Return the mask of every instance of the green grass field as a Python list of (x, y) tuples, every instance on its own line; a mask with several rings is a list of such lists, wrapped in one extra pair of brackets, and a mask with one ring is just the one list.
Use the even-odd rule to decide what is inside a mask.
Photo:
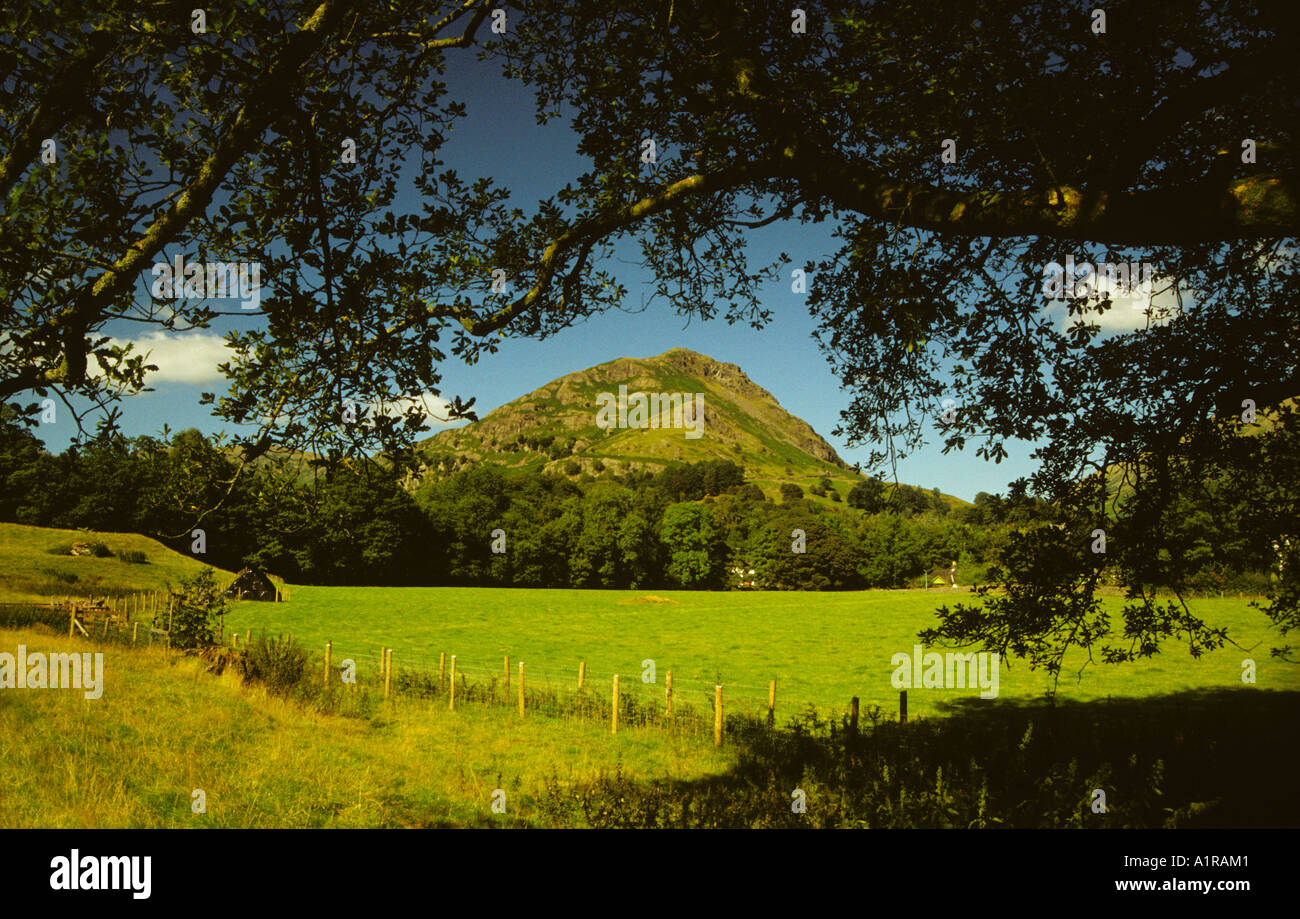
[[(330, 640), (336, 660), (352, 657), (361, 669), (377, 669), (380, 646), (394, 648), (394, 668), (436, 669), (440, 652), (458, 655), (458, 668), (472, 679), (500, 675), (504, 656), (526, 663), (529, 681), (572, 687), (584, 659), (590, 684), (607, 686), (618, 672), (622, 691), (661, 692), (666, 672), (672, 669), (679, 698), (708, 706), (716, 682), (722, 682), (728, 710), (765, 710), (769, 680), (777, 679), (777, 714), (790, 715), (810, 705), (825, 713), (844, 712), (853, 696), (894, 713), (899, 695), (890, 683), (892, 654), (911, 651), (918, 631), (934, 623), (934, 606), (954, 597), (920, 591), (708, 593), (446, 588), (338, 588), (292, 587), (290, 603), (240, 603), (227, 621), (228, 628), (290, 634), (319, 655)], [(1300, 670), (1269, 659), (1269, 622), (1241, 598), (1193, 600), (1193, 609), (1228, 631), (1246, 651), (1230, 646), (1196, 660), (1175, 644), (1153, 659), (1123, 666), (1095, 665), (1061, 677), (1060, 695), (1078, 700), (1125, 696), (1136, 697), (1186, 690), (1252, 689), (1241, 682), (1243, 658), (1256, 660), (1258, 688), (1300, 690)], [(1008, 699), (1041, 698), (1048, 686), (1046, 677), (1015, 661), (1001, 670), (999, 694)], [(909, 713), (934, 716), (949, 702), (978, 695), (966, 690), (910, 689)], [(656, 684), (648, 687), (640, 680), (645, 660), (654, 660)], [(1068, 662), (1077, 670), (1084, 659), (1078, 655)]]
[[(898, 699), (890, 682), (892, 654), (911, 651), (918, 631), (934, 623), (933, 608), (968, 596), (934, 591), (796, 592), (655, 592), (442, 588), (343, 588), (295, 586), (286, 604), (236, 603), (226, 628), (292, 634), (318, 655), (331, 640), (335, 659), (354, 658), (361, 669), (377, 670), (379, 647), (394, 647), (395, 668), (436, 669), (440, 652), (457, 655), (459, 671), (476, 680), (501, 676), (504, 656), (526, 663), (529, 682), (565, 688), (575, 685), (579, 661), (586, 661), (589, 684), (606, 686), (617, 672), (623, 692), (661, 693), (666, 673), (673, 670), (677, 698), (708, 707), (715, 683), (722, 682), (728, 710), (756, 712), (765, 709), (769, 680), (777, 680), (777, 712), (786, 717), (811, 705), (824, 713), (844, 712), (853, 696), (894, 713)], [(0, 601), (44, 601), (50, 597), (160, 590), (199, 569), (201, 563), (136, 534), (100, 533), (0, 524)], [(1269, 659), (1270, 624), (1242, 598), (1193, 599), (1192, 608), (1216, 625), (1225, 625), (1237, 644), (1195, 660), (1174, 643), (1153, 659), (1123, 666), (1091, 665), (1075, 676), (1085, 658), (1075, 655), (1060, 682), (1061, 696), (1078, 700), (1209, 689), (1250, 689), (1241, 682), (1241, 660), (1255, 659), (1258, 688), (1300, 690), (1300, 670)], [(1014, 661), (1000, 673), (1000, 698), (1041, 698), (1049, 685), (1045, 677)], [(102, 541), (114, 551), (143, 550), (148, 564), (128, 564), (119, 559), (50, 555), (48, 549), (75, 541)], [(948, 702), (971, 697), (969, 690), (910, 689), (908, 710), (915, 715), (938, 715)], [(643, 661), (654, 661), (655, 683), (642, 683)]]
[[(566, 784), (632, 763), (638, 776), (688, 780), (725, 770), (733, 753), (715, 751), (707, 741), (657, 730), (630, 728), (613, 737), (604, 724), (538, 717), (523, 722), (498, 708), (469, 706), (455, 712), (411, 699), (382, 704), (370, 696), (369, 715), (350, 717), (313, 712), (232, 677), (204, 675), (201, 661), (152, 649), (96, 646), (34, 628), (0, 631), (0, 649), (12, 652), (21, 643), (33, 652), (100, 650), (106, 655), (103, 697), (87, 701), (81, 692), (2, 692), (0, 701), (0, 827), (373, 827), (535, 825), (534, 797), (548, 781)], [(505, 814), (492, 812), (492, 793), (499, 787), (507, 793)], [(207, 813), (191, 812), (193, 789), (206, 793)]]
[[(291, 701), (228, 673), (213, 677), (199, 659), (152, 648), (68, 639), (45, 624), (4, 629), (0, 650), (104, 650), (106, 670), (103, 698), (86, 701), (79, 692), (0, 692), (0, 827), (271, 827), (788, 825), (790, 783), (801, 782), (817, 805), (815, 826), (985, 825), (985, 817), (1017, 825), (1095, 826), (1085, 805), (1089, 789), (1108, 782), (1123, 793), (1113, 825), (1183, 825), (1201, 816), (1212, 825), (1292, 825), (1300, 811), (1292, 793), (1281, 808), (1270, 796), (1289, 785), (1295, 756), (1288, 732), (1300, 702), (1300, 669), (1270, 660), (1268, 622), (1242, 598), (1194, 600), (1193, 608), (1240, 643), (1194, 661), (1177, 645), (1137, 665), (1088, 667), (1082, 679), (1062, 678), (1059, 709), (1038, 705), (1048, 683), (1016, 662), (1001, 671), (998, 701), (979, 701), (975, 690), (911, 689), (909, 714), (929, 717), (906, 728), (886, 723), (848, 748), (844, 737), (768, 731), (745, 719), (729, 720), (726, 743), (715, 750), (709, 726), (714, 684), (723, 683), (728, 714), (763, 714), (769, 680), (776, 678), (779, 721), (813, 708), (834, 720), (855, 696), (895, 717), (898, 695), (890, 683), (892, 654), (911, 651), (917, 631), (933, 623), (935, 605), (967, 596), (916, 591), (840, 593), (736, 593), (400, 588), (295, 587), (285, 603), (236, 603), (225, 629), (290, 633), (318, 657), (331, 640), (335, 664), (353, 657), (365, 678), (359, 692), (325, 693), (315, 672), (308, 680), (314, 693)], [(71, 574), (96, 594), (158, 589), (196, 570), (199, 563), (141, 537), (0, 525), (0, 601), (49, 598)], [(400, 694), (386, 701), (375, 678), (380, 645), (394, 648), (395, 671), (436, 670), (439, 652), (457, 655), (459, 669), (475, 686), (501, 680), (503, 657), (525, 662), (529, 687), (571, 697), (580, 661), (586, 661), (592, 713), (555, 715), (542, 691), (522, 720), (504, 694), (493, 705)], [(666, 671), (673, 670), (678, 703), (698, 714), (663, 725), (630, 718), (612, 735), (601, 703), (617, 671), (623, 692), (659, 708)], [(150, 565), (48, 555), (49, 546), (93, 539), (147, 553)], [(1255, 686), (1241, 683), (1241, 661), (1250, 656), (1258, 666)], [(193, 789), (207, 793), (207, 814), (190, 811)], [(496, 788), (508, 795), (504, 814), (491, 810)], [(647, 660), (655, 662), (655, 683), (640, 680)]]

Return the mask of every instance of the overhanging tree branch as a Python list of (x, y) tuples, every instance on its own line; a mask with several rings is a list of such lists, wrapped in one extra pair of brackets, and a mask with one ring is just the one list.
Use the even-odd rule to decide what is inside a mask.
[(1263, 83), (1287, 71), (1294, 72), (1299, 61), (1294, 46), (1294, 33), (1260, 47), (1253, 46), (1230, 58), (1226, 69), (1212, 76), (1190, 81), (1168, 95), (1137, 123), (1116, 150), (1115, 159), (1107, 173), (1107, 181), (1118, 187), (1125, 187), (1137, 178), (1137, 172), (1153, 155), (1158, 144), (1163, 140), (1178, 133), (1191, 119), (1217, 107), (1240, 102), (1248, 93), (1257, 92)]
[(1300, 234), (1300, 214), (1294, 182), (1270, 174), (1184, 188), (1118, 192), (1064, 186), (1037, 190), (955, 190), (897, 180), (871, 167), (828, 152), (808, 153), (792, 145), (776, 156), (684, 178), (635, 203), (581, 220), (546, 246), (532, 287), (513, 302), (486, 317), (456, 307), (440, 306), (430, 314), (455, 318), (471, 335), (485, 336), (501, 329), (544, 298), (567, 254), (695, 196), (735, 187), (756, 180), (783, 178), (795, 180), (803, 197), (823, 199), (850, 211), (914, 228), (995, 238), (1042, 236), (1064, 240), (1154, 245), (1237, 238), (1257, 238)]
[(69, 380), (78, 383), (84, 379), (86, 354), (84, 334), (90, 322), (131, 286), (150, 260), (192, 220), (204, 212), (224, 177), (278, 114), (288, 106), (292, 98), (284, 89), (293, 83), (301, 68), (340, 25), (357, 4), (357, 0), (324, 0), (290, 40), (241, 108), (229, 131), (173, 205), (150, 225), (143, 235), (135, 240), (113, 266), (102, 274), (59, 319), (63, 329)]
[(947, 234), (998, 237), (1041, 236), (1073, 241), (1155, 245), (1296, 235), (1300, 230), (1299, 196), (1293, 178), (1269, 174), (1182, 187), (1132, 191), (1061, 186), (1036, 190), (957, 190), (898, 180), (870, 166), (829, 151), (812, 151), (791, 147), (786, 150), (781, 172), (813, 195), (869, 217)]
[(425, 43), (425, 51), (439, 48), (462, 47), (468, 47), (473, 44), (478, 29), (486, 18), (490, 10), (489, 0), (470, 0), (436, 24), (434, 30), (435, 34), (447, 25), (453, 22), (477, 3), (479, 7), (471, 19), (462, 35), (456, 38), (435, 39)]
[(486, 318), (454, 307), (440, 306), (431, 311), (433, 315), (454, 318), (472, 335), (481, 336), (497, 331), (537, 303), (549, 290), (559, 268), (571, 250), (589, 251), (593, 243), (611, 233), (665, 210), (690, 197), (733, 188), (771, 172), (772, 160), (764, 159), (755, 162), (735, 165), (711, 174), (697, 174), (676, 181), (663, 187), (657, 192), (636, 202), (581, 220), (551, 242), (542, 255), (534, 284), (526, 293)]
[(49, 85), (24, 127), (18, 134), (9, 151), (0, 162), (0, 196), (6, 195), (39, 151), (41, 143), (85, 106), (89, 88), (96, 72), (95, 68), (105, 60), (117, 45), (119, 37), (108, 30), (94, 31), (87, 39), (85, 52), (72, 58)]

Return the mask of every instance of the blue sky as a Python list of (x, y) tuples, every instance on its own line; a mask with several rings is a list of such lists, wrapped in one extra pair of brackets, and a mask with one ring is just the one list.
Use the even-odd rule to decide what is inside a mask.
[[(751, 379), (774, 395), (785, 409), (807, 421), (849, 462), (866, 461), (866, 449), (852, 450), (831, 434), (849, 401), (812, 338), (814, 326), (803, 296), (791, 292), (789, 277), (771, 285), (765, 304), (774, 316), (763, 331), (716, 322), (687, 321), (658, 303), (643, 311), (640, 296), (650, 294), (639, 267), (620, 267), (620, 279), (629, 290), (627, 309), (599, 315), (546, 341), (506, 340), (499, 352), (470, 367), (453, 357), (442, 365), (444, 395), (476, 396), (479, 415), (565, 374), (624, 356), (646, 357), (681, 346), (741, 367)], [(446, 78), (452, 97), (466, 101), (468, 117), (457, 122), (442, 158), (465, 178), (486, 175), (511, 188), (514, 203), (527, 209), (582, 171), (583, 161), (575, 155), (576, 139), (563, 119), (537, 126), (528, 89), (499, 78), (496, 66), (479, 63), (468, 56), (451, 56)], [(174, 430), (191, 427), (215, 433), (222, 425), (197, 403), (199, 392), (224, 389), (215, 367), (224, 352), (219, 338), (229, 326), (177, 336), (141, 332), (137, 326), (108, 326), (109, 334), (135, 340), (162, 369), (150, 382), (156, 391), (129, 398), (122, 407), (122, 427), (128, 435), (157, 434), (166, 423)], [(1002, 491), (1010, 480), (1032, 472), (1028, 445), (1018, 445), (1009, 460), (997, 465), (968, 454), (943, 455), (934, 445), (899, 463), (898, 478), (972, 500), (977, 491)], [(797, 267), (831, 252), (830, 225), (807, 226), (776, 224), (754, 234), (750, 264), (760, 266), (784, 249)], [(74, 432), (72, 422), (64, 415), (36, 431), (52, 450), (62, 449)], [(226, 319), (244, 326), (255, 318)]]

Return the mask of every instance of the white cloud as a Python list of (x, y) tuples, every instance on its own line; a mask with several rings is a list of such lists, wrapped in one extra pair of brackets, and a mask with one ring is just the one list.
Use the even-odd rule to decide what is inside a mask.
[[(195, 331), (181, 334), (150, 332), (132, 340), (133, 352), (147, 354), (146, 363), (157, 365), (158, 370), (145, 377), (148, 384), (167, 383), (200, 384), (224, 380), (224, 376), (217, 369), (218, 364), (229, 360), (234, 356), (221, 335), (209, 332)], [(449, 403), (440, 397), (426, 391), (416, 397), (380, 404), (372, 403), (371, 410), (390, 415), (402, 414), (412, 402), (422, 407), (427, 425), (435, 429), (456, 427), (467, 423), (462, 419), (447, 421)], [(115, 340), (114, 344), (123, 345), (125, 341)]]
[(433, 429), (439, 429), (457, 427), (466, 423), (463, 419), (447, 420), (449, 407), (449, 402), (427, 391), (416, 397), (390, 402), (381, 407), (371, 406), (388, 415), (403, 414), (412, 403), (419, 405), (424, 411), (426, 423)]
[(1102, 331), (1131, 331), (1166, 323), (1179, 313), (1179, 302), (1171, 284), (1167, 284), (1162, 288), (1157, 286), (1152, 296), (1126, 297), (1113, 294), (1114, 298), (1111, 307), (1103, 312), (1096, 310), (1091, 302), (1085, 310), (1084, 317), (1086, 321), (1096, 323)]
[(221, 335), (209, 332), (194, 331), (177, 335), (160, 332), (147, 333), (131, 341), (133, 352), (147, 354), (146, 363), (157, 365), (158, 370), (147, 375), (147, 383), (170, 382), (192, 384), (200, 384), (226, 379), (216, 368), (219, 363), (229, 360), (232, 354)]
[[(1103, 334), (1107, 332), (1128, 332), (1167, 323), (1180, 313), (1181, 309), (1191, 305), (1193, 299), (1188, 290), (1182, 290), (1182, 307), (1172, 281), (1165, 277), (1154, 277), (1148, 285), (1127, 286), (1100, 273), (1089, 279), (1094, 291), (1084, 305), (1082, 315), (1071, 315), (1065, 304), (1059, 300), (1048, 301), (1047, 312), (1055, 317), (1062, 331), (1081, 319), (1087, 323), (1096, 325)], [(1100, 309), (1103, 293), (1111, 295), (1108, 309)], [(1048, 267), (1059, 271), (1059, 264)]]

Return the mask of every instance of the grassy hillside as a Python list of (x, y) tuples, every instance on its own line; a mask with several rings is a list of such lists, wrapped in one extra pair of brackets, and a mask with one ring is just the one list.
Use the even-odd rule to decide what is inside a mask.
[[(43, 602), (53, 597), (117, 596), (165, 589), (204, 567), (201, 561), (178, 553), (149, 538), (135, 534), (47, 528), (0, 522), (0, 602)], [(73, 542), (102, 543), (114, 554), (109, 557), (53, 555), (51, 549), (65, 552)], [(145, 563), (132, 563), (121, 560), (121, 552), (143, 552)], [(226, 583), (233, 577), (230, 573), (218, 570), (218, 579)]]
[[(233, 676), (205, 674), (202, 661), (153, 648), (92, 645), (35, 628), (0, 631), (0, 642), (38, 652), (103, 651), (105, 666), (104, 695), (88, 701), (80, 691), (5, 691), (0, 701), (0, 827), (176, 827), (687, 826), (691, 827), (1300, 826), (1300, 799), (1293, 784), (1295, 737), (1277, 726), (1295, 723), (1300, 693), (1224, 689), (1048, 706), (1030, 700), (968, 704), (947, 717), (836, 732), (805, 719), (796, 731), (772, 731), (759, 722), (729, 719), (725, 745), (715, 750), (707, 729), (695, 733), (666, 725), (626, 726), (613, 735), (603, 718), (564, 718), (533, 712), (521, 719), (511, 705), (464, 702), (456, 708), (400, 693), (385, 701), (372, 687), (335, 692), (328, 715), (304, 700), (287, 701)], [(1097, 786), (1112, 792), (1105, 815), (1087, 806)], [(807, 814), (791, 811), (791, 787), (807, 792)], [(192, 812), (195, 789), (206, 796), (206, 813)]]
[[(295, 586), (292, 603), (280, 604), (242, 603), (226, 621), (233, 628), (289, 632), (318, 654), (332, 640), (336, 660), (351, 656), (363, 670), (377, 671), (379, 646), (394, 648), (394, 668), (436, 670), (440, 653), (457, 654), (461, 672), (475, 679), (499, 678), (507, 653), (513, 664), (523, 659), (533, 682), (573, 688), (580, 660), (586, 662), (589, 682), (607, 692), (613, 673), (620, 674), (623, 690), (661, 699), (666, 671), (673, 670), (678, 697), (708, 707), (716, 681), (724, 684), (728, 710), (765, 711), (769, 680), (778, 680), (778, 711), (787, 716), (812, 705), (825, 713), (843, 713), (853, 695), (888, 712), (897, 711), (898, 693), (890, 683), (892, 654), (911, 651), (918, 631), (934, 623), (934, 607), (969, 595), (924, 591), (800, 592), (658, 592), (444, 588), (338, 588)], [(1231, 646), (1194, 660), (1174, 643), (1153, 659), (1118, 667), (1090, 666), (1079, 681), (1073, 673), (1085, 662), (1081, 654), (1070, 657), (1060, 687), (1063, 698), (1086, 700), (1197, 690), (1253, 691), (1257, 688), (1300, 690), (1300, 669), (1268, 658), (1269, 622), (1241, 598), (1192, 599), (1192, 610), (1223, 626), (1246, 651)], [(999, 699), (1040, 699), (1048, 686), (1044, 676), (1015, 661), (1000, 673)], [(908, 703), (913, 714), (934, 715), (972, 694), (961, 690), (912, 689)], [(1252, 657), (1258, 669), (1256, 688), (1241, 683), (1241, 660)], [(640, 681), (646, 660), (655, 661), (655, 684)], [(1117, 612), (1119, 598), (1108, 598), (1107, 605)]]
[[(653, 357), (619, 359), (567, 375), (492, 411), (465, 427), (440, 432), (419, 445), (436, 476), (471, 463), (485, 462), (504, 467), (562, 472), (575, 467), (588, 474), (645, 469), (656, 471), (673, 462), (729, 461), (745, 467), (746, 477), (775, 501), (782, 483), (792, 482), (806, 489), (825, 476), (843, 500), (859, 477), (824, 439), (805, 422), (787, 412), (772, 394), (753, 383), (740, 368), (682, 348)], [(622, 385), (628, 392), (704, 394), (704, 420), (700, 438), (687, 438), (681, 428), (601, 428), (595, 423), (599, 394), (616, 394)]]
[[(441, 432), (421, 444), (430, 456), (448, 452), (468, 460), (480, 460), (507, 466), (561, 468), (572, 457), (589, 468), (597, 458), (615, 470), (630, 467), (662, 468), (666, 463), (726, 459), (742, 461), (757, 472), (790, 469), (802, 475), (844, 473), (847, 465), (809, 425), (785, 411), (771, 394), (756, 385), (738, 368), (681, 348), (648, 359), (623, 358), (564, 376), (493, 411), (466, 427)], [(622, 384), (630, 392), (703, 394), (705, 407), (700, 438), (688, 438), (680, 428), (604, 429), (596, 425), (597, 398), (600, 393), (616, 393)], [(540, 447), (528, 439), (549, 435), (561, 443), (571, 442), (572, 454), (553, 458), (549, 445)]]
[[(1001, 671), (999, 699), (983, 701), (963, 690), (910, 689), (907, 729), (889, 720), (898, 710), (889, 656), (909, 650), (935, 605), (955, 595), (914, 591), (846, 593), (723, 593), (299, 587), (288, 604), (239, 603), (227, 626), (291, 633), (316, 654), (293, 702), (233, 675), (212, 676), (201, 660), (145, 646), (84, 642), (38, 626), (0, 630), (0, 651), (103, 651), (106, 673), (102, 697), (91, 701), (78, 691), (5, 690), (0, 700), (0, 827), (849, 826), (1039, 826), (1298, 825), (1300, 801), (1294, 791), (1294, 738), (1276, 727), (1293, 723), (1300, 703), (1300, 669), (1268, 659), (1266, 622), (1241, 599), (1198, 600), (1192, 606), (1243, 644), (1193, 660), (1175, 646), (1137, 666), (1088, 669), (1081, 683), (1064, 681), (1057, 706), (1043, 705), (1044, 681), (1018, 664)], [(362, 687), (325, 695), (318, 682), (324, 641), (331, 640), (334, 666), (355, 659)], [(415, 677), (436, 670), (440, 650), (456, 654), (465, 692), (450, 712), (445, 691)], [(10, 528), (7, 555), (30, 567), (57, 532)], [(505, 654), (526, 664), (529, 713), (521, 719), (501, 681)], [(838, 722), (853, 695), (862, 702), (863, 734), (832, 733), (802, 712)], [(710, 742), (711, 705), (716, 681), (723, 682), (728, 734), (720, 750)], [(798, 730), (773, 732), (761, 725), (769, 679), (776, 678), (779, 725), (801, 715)], [(394, 696), (384, 701), (377, 677), (379, 645), (394, 647)], [(606, 711), (612, 673), (619, 673), (626, 718), (612, 735)], [(1086, 806), (1090, 788), (1116, 788), (1108, 815), (1093, 816)], [(674, 669), (677, 717), (661, 722), (663, 679)], [(587, 663), (587, 702), (573, 705), (578, 660)], [(808, 817), (791, 815), (790, 786), (808, 791)], [(1257, 685), (1241, 684), (1241, 660), (1250, 655), (1259, 667)], [(191, 812), (193, 790), (206, 793), (207, 813)], [(177, 555), (169, 561), (176, 574), (198, 563)], [(506, 812), (491, 809), (496, 789), (506, 792)], [(878, 732), (869, 727), (878, 704), (886, 717)], [(653, 660), (655, 682), (641, 681)]]
[[(94, 646), (33, 630), (0, 630), (6, 651), (24, 643), (30, 651), (104, 650), (106, 674), (103, 697), (87, 701), (80, 692), (7, 691), (0, 699), (0, 827), (376, 827), (529, 825), (537, 821), (531, 797), (549, 780), (569, 783), (628, 763), (624, 770), (639, 778), (691, 779), (724, 769), (731, 756), (692, 738), (631, 728), (613, 737), (603, 724), (544, 718), (520, 720), (473, 706), (454, 712), (410, 699), (384, 703), (370, 696), (358, 716), (317, 714), (226, 675), (205, 677), (199, 659), (170, 656), (157, 649)], [(207, 798), (207, 814), (191, 812), (191, 791), (202, 788)], [(491, 813), (492, 791), (506, 790), (506, 814)]]

